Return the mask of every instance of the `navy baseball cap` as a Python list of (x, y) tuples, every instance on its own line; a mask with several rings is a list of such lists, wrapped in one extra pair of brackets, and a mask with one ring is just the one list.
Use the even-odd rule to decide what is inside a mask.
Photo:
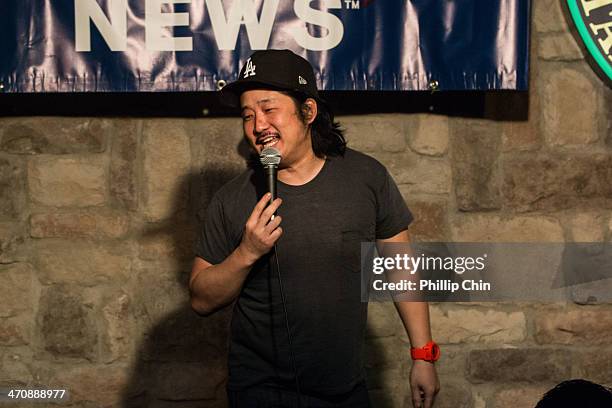
[(237, 106), (242, 92), (253, 89), (269, 89), (283, 91), (297, 92), (320, 101), (313, 69), (307, 60), (289, 50), (271, 50), (255, 51), (246, 61), (240, 72), (238, 79), (222, 88), (221, 93), (222, 99), (227, 103), (233, 106)]

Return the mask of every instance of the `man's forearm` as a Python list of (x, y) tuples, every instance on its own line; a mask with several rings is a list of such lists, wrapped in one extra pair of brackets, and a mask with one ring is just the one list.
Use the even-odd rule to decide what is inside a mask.
[[(428, 302), (420, 302), (396, 301), (395, 305), (405, 328), (411, 343), (412, 347), (421, 347), (431, 340), (431, 335)], [(396, 256), (399, 252), (413, 256), (408, 231), (405, 230), (390, 238), (377, 241), (378, 252), (383, 256), (388, 257)], [(392, 270), (387, 272), (387, 278), (392, 282), (406, 279), (414, 281), (418, 281), (418, 273), (414, 274), (404, 270), (400, 271)]]
[(255, 260), (249, 258), (239, 245), (223, 262), (206, 268), (193, 271), (189, 284), (192, 308), (199, 313), (204, 314), (208, 314), (232, 302), (239, 294), (243, 284)]
[(422, 347), (432, 339), (430, 326), (428, 302), (395, 302), (395, 305), (409, 338), (412, 347)]

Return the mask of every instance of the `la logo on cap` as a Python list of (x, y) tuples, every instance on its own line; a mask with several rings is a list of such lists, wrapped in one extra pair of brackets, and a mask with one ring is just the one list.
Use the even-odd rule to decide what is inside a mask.
[(299, 84), (304, 85), (306, 85), (308, 82), (301, 76), (299, 76), (298, 79)]
[(244, 73), (243, 78), (247, 78), (251, 76), (255, 76), (256, 75), (255, 68), (256, 70), (256, 65), (254, 65), (250, 57), (247, 61)]

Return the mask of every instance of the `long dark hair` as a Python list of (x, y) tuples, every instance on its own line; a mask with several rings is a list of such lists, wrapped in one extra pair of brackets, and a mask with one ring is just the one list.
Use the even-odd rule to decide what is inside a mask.
[[(334, 120), (334, 115), (329, 106), (323, 100), (316, 98), (318, 110), (317, 116), (311, 124), (311, 137), (313, 150), (316, 156), (320, 158), (326, 157), (343, 156), (346, 149), (346, 141), (344, 136), (344, 132), (339, 123)], [(309, 97), (301, 93), (293, 92), (286, 92), (295, 102), (298, 115), (302, 122), (306, 124), (309, 112), (309, 107), (305, 102)]]

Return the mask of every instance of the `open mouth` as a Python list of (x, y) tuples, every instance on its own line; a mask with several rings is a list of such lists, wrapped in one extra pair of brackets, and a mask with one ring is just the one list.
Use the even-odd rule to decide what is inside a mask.
[(277, 144), (277, 143), (280, 139), (279, 136), (275, 135), (268, 135), (270, 136), (265, 136), (257, 139), (257, 144), (263, 146), (263, 148), (271, 147)]

